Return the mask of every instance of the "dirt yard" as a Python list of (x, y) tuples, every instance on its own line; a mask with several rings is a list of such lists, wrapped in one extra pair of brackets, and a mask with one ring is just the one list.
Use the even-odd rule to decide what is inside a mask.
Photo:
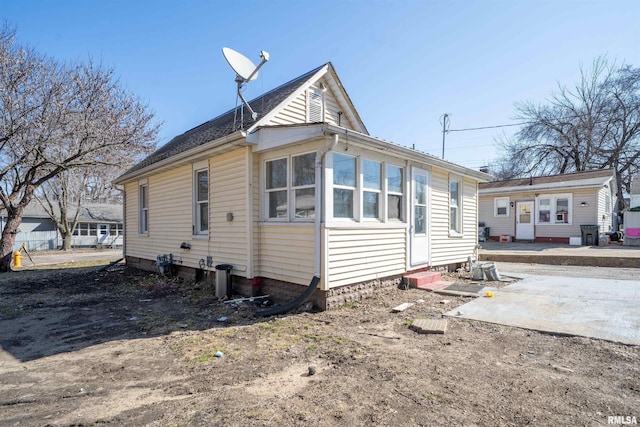
[[(389, 425), (398, 426), (473, 425), (485, 426), (608, 425), (608, 416), (634, 416), (640, 420), (640, 348), (579, 337), (555, 336), (522, 329), (450, 318), (445, 335), (416, 334), (409, 326), (415, 318), (436, 318), (468, 300), (462, 297), (447, 297), (423, 291), (393, 289), (366, 301), (351, 303), (331, 312), (293, 314), (269, 318), (256, 318), (254, 303), (225, 304), (214, 299), (212, 290), (207, 286), (167, 279), (135, 270), (118, 268), (98, 273), (94, 267), (19, 272), (0, 275), (0, 426), (76, 426), (99, 425), (130, 426), (350, 426)], [(406, 301), (414, 303), (406, 312), (392, 313), (391, 308)]]

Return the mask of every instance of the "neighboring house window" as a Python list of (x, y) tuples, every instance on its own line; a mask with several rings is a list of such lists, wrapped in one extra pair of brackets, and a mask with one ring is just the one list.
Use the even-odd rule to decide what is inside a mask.
[(148, 209), (149, 205), (148, 184), (144, 182), (144, 184), (139, 185), (139, 234), (148, 234)]
[(542, 224), (551, 222), (551, 200), (548, 198), (540, 198), (538, 201), (538, 223)]
[(73, 233), (74, 236), (97, 236), (97, 226), (96, 224), (88, 223), (78, 223)]
[(536, 217), (536, 224), (572, 224), (572, 194), (558, 194), (556, 195), (541, 195), (537, 197), (536, 208), (537, 212)]
[(208, 169), (201, 169), (194, 171), (194, 185), (195, 189), (194, 206), (195, 215), (194, 216), (195, 221), (194, 234), (205, 234), (208, 232), (209, 204), (208, 200), (209, 196), (209, 190)]
[(494, 198), (494, 217), (509, 217), (509, 209), (510, 197), (500, 197), (498, 198)]
[(122, 236), (123, 234), (123, 225), (121, 224), (110, 224), (109, 227), (109, 235), (112, 236)]
[(456, 176), (450, 175), (449, 182), (449, 211), (450, 231), (457, 233), (462, 233), (462, 221), (461, 216), (462, 206), (461, 191), (462, 187), (461, 178)]
[(354, 196), (356, 188), (356, 159), (355, 157), (334, 153), (333, 156), (333, 218), (354, 218)]
[[(292, 220), (307, 220), (315, 218), (315, 161), (316, 153), (310, 153), (267, 161), (265, 166), (266, 180), (266, 211), (269, 219)], [(294, 201), (290, 210), (290, 199)], [(293, 213), (293, 219), (289, 213), (291, 209)]]
[(311, 123), (324, 121), (324, 112), (323, 93), (318, 90), (313, 88), (309, 88), (307, 92), (307, 122)]
[(557, 198), (556, 201), (556, 223), (569, 224), (569, 200), (566, 198)]
[(381, 163), (369, 160), (363, 160), (363, 217), (367, 218), (380, 219), (380, 205), (381, 183)]
[(387, 165), (387, 216), (388, 220), (394, 220), (403, 221), (403, 169), (397, 166)]

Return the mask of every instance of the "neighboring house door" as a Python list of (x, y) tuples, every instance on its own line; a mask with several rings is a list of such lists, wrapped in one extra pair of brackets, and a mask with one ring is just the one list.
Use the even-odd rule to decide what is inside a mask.
[(109, 232), (109, 225), (105, 224), (99, 224), (98, 227), (98, 231), (97, 236), (98, 240), (98, 244), (104, 244), (108, 242)]
[(412, 168), (412, 187), (411, 192), (412, 198), (410, 218), (411, 223), (410, 228), (410, 260), (411, 266), (423, 265), (429, 262), (429, 241), (428, 237), (429, 223), (428, 211), (429, 179), (428, 171), (416, 168)]
[(518, 240), (534, 240), (534, 230), (533, 201), (526, 201), (524, 202), (517, 202), (516, 207), (516, 234), (515, 238)]

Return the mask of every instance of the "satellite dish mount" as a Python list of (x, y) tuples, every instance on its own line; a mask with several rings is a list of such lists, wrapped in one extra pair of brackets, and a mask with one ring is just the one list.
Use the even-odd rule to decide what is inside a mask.
[[(242, 95), (242, 91), (246, 83), (257, 79), (259, 70), (269, 59), (269, 53), (265, 51), (261, 51), (260, 54), (261, 61), (259, 65), (255, 66), (252, 61), (238, 52), (225, 46), (222, 50), (224, 56), (228, 63), (235, 72), (236, 76), (235, 80), (237, 84), (237, 98), (241, 99), (243, 103), (251, 113), (253, 121), (257, 119), (258, 113), (254, 111), (250, 105)], [(241, 111), (240, 126), (241, 130), (243, 126), (243, 109)], [(236, 127), (236, 120), (234, 115), (234, 131)], [(236, 103), (236, 115), (237, 113), (237, 101)]]

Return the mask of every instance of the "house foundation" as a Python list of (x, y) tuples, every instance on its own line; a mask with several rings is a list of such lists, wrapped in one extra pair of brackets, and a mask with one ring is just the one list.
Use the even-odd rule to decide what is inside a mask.
[[(402, 274), (353, 284), (331, 289), (327, 291), (316, 289), (310, 298), (316, 308), (323, 310), (335, 309), (348, 302), (364, 300), (381, 291), (398, 287), (402, 282)], [(261, 277), (249, 279), (243, 277), (231, 275), (231, 284), (234, 294), (248, 296), (268, 295), (279, 304), (292, 300), (305, 291), (306, 286), (268, 278)], [(202, 270), (184, 266), (174, 263), (170, 268), (170, 274), (179, 277), (189, 280), (205, 281), (214, 287), (216, 271)], [(158, 266), (155, 261), (131, 256), (126, 256), (126, 265), (147, 271), (160, 273)]]

